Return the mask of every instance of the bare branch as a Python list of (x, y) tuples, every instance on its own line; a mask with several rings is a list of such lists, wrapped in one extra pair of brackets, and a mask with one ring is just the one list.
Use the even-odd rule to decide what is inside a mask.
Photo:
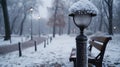
[(104, 0), (107, 5), (108, 3), (108, 1), (106, 0)]
[(107, 17), (108, 20), (109, 18), (109, 17), (108, 13), (106, 9), (107, 8), (103, 2), (104, 9), (103, 7), (105, 13)]
[(108, 23), (107, 25), (107, 21), (106, 23), (104, 19), (104, 23), (107, 29), (109, 28)]

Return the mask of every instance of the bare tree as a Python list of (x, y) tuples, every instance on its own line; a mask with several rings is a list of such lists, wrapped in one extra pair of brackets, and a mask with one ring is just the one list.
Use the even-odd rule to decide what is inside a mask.
[(7, 3), (6, 0), (1, 0), (1, 4), (3, 12), (4, 18), (5, 31), (5, 36), (4, 40), (9, 40), (11, 38), (10, 34), (11, 36), (10, 28), (9, 19), (7, 7)]
[(56, 31), (55, 32), (56, 26), (55, 25), (56, 21), (56, 17), (58, 8), (58, 0), (54, 0), (55, 6), (54, 18), (53, 27), (53, 37), (55, 37)]
[(27, 17), (27, 13), (28, 9), (26, 11), (26, 7), (24, 2), (23, 5), (23, 18), (21, 22), (20, 26), (19, 30), (20, 28), (20, 32), (19, 35), (22, 35), (24, 27), (24, 24)]
[(20, 29), (20, 35), (22, 35), (23, 31), (24, 27), (23, 29), (24, 22), (25, 24), (25, 20), (27, 16), (27, 14), (25, 12), (24, 15), (22, 22), (21, 20)]
[(39, 7), (42, 3), (42, 1), (40, 1), (36, 0), (38, 1), (38, 3), (35, 1), (33, 2), (32, 0), (26, 1), (28, 0), (22, 0), (18, 1), (14, 0), (12, 1), (7, 1), (9, 2), (9, 6), (10, 10), (9, 10), (11, 18), (11, 29), (12, 33), (13, 33), (17, 34), (22, 35), (24, 30), (24, 25), (25, 21), (29, 20), (29, 18), (27, 18), (27, 16), (29, 13), (30, 6), (31, 7), (35, 8), (34, 9), (38, 7), (38, 5), (39, 3)]
[[(14, 26), (15, 28), (15, 23), (18, 18), (19, 18), (19, 13), (20, 15), (21, 7), (17, 12), (14, 18), (13, 17), (13, 21), (10, 23), (12, 24), (11, 27), (11, 34), (15, 31), (14, 28), (15, 30)], [(16, 9), (15, 8), (15, 10), (16, 10)]]
[(57, 18), (57, 22), (59, 22), (55, 24), (59, 27), (59, 34), (60, 36), (63, 32), (63, 27), (64, 29), (65, 25), (64, 15), (60, 14), (62, 15), (58, 15)]
[(61, 15), (59, 14), (63, 14), (63, 10), (64, 6), (63, 5), (62, 0), (54, 0), (53, 3), (54, 4), (52, 8), (53, 10), (53, 14), (50, 16), (54, 18), (49, 20), (53, 20), (53, 24), (52, 22), (53, 26), (53, 37), (55, 37), (56, 31), (56, 23), (58, 23), (58, 21), (57, 21), (59, 16)]
[[(59, 34), (60, 36), (63, 32), (63, 28), (65, 27), (65, 24), (64, 15), (60, 14), (57, 14), (57, 16), (55, 24), (56, 28), (58, 27), (59, 29)], [(50, 17), (48, 22), (47, 25), (51, 27), (55, 26), (54, 25), (54, 17), (52, 17), (54, 16)]]
[[(107, 7), (106, 8), (108, 8), (103, 10), (105, 11), (108, 21), (109, 25), (108, 32), (110, 35), (113, 35), (113, 0), (104, 0), (105, 3)], [(105, 8), (105, 4), (104, 7)]]

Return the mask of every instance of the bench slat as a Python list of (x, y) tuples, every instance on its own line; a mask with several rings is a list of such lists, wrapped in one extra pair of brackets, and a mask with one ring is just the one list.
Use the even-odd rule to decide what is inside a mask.
[(93, 41), (89, 41), (90, 45), (94, 46), (94, 47), (100, 51), (102, 50), (102, 46), (104, 46), (100, 44)]
[(106, 39), (111, 40), (111, 37), (108, 37), (99, 36), (95, 37), (91, 37), (91, 40), (93, 40), (104, 43), (106, 40)]

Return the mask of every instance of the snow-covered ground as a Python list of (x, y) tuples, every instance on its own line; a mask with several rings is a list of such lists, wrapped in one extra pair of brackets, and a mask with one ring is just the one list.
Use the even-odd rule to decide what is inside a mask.
[[(111, 37), (113, 38), (112, 39), (108, 44), (106, 50), (105, 57), (104, 62), (105, 60), (105, 64), (106, 62), (108, 66), (116, 67), (120, 67), (120, 35), (115, 35)], [(114, 66), (115, 65), (117, 66)]]
[(24, 42), (30, 40), (30, 37), (20, 36), (11, 36), (11, 40), (4, 41), (4, 38), (0, 38), (0, 46), (12, 45), (17, 43), (20, 42)]
[[(38, 51), (36, 52), (34, 51), (34, 47), (29, 48), (22, 51), (23, 55), (22, 57), (19, 57), (18, 52), (19, 51), (17, 51), (3, 55), (0, 55), (0, 67), (73, 67), (73, 63), (71, 62), (69, 62), (69, 58), (71, 51), (72, 48), (75, 47), (75, 36), (61, 35), (63, 36), (56, 36), (51, 43), (49, 43), (45, 49), (44, 47), (44, 43), (40, 44), (38, 47)], [(112, 36), (112, 40), (108, 43), (107, 50), (106, 50), (104, 62), (106, 62), (106, 65), (114, 67), (120, 67), (120, 48), (119, 50), (120, 46), (120, 35), (114, 35), (116, 36)]]

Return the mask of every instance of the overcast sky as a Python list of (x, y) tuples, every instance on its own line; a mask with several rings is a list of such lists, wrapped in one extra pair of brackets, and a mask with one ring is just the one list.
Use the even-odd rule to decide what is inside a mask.
[(50, 7), (51, 5), (51, 0), (42, 0), (43, 2), (43, 6), (41, 6), (39, 7), (40, 15), (41, 17), (46, 18), (47, 18), (48, 12), (47, 11), (47, 7)]

